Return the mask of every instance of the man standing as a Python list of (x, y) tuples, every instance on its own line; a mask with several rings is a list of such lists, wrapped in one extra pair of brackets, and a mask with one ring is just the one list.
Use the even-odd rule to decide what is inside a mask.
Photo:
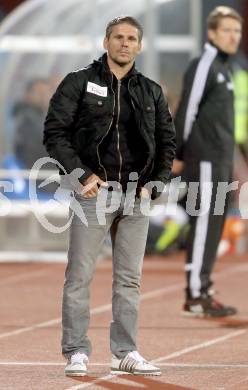
[[(187, 247), (186, 273), (187, 277), (186, 300), (184, 307), (184, 314), (196, 316), (211, 316), (216, 317), (236, 314), (236, 309), (222, 304), (216, 301), (211, 294), (211, 288), (212, 282), (210, 278), (216, 256), (217, 247), (220, 240), (227, 209), (227, 202), (219, 214), (215, 207), (215, 202), (218, 184), (220, 182), (230, 183), (232, 175), (234, 143), (233, 87), (228, 62), (229, 56), (236, 53), (241, 39), (242, 21), (240, 16), (234, 9), (220, 5), (212, 11), (208, 18), (208, 41), (205, 45), (203, 54), (198, 58), (192, 61), (185, 75), (182, 97), (176, 114), (175, 123), (177, 134), (177, 159), (174, 164), (174, 172), (178, 173), (183, 166), (183, 174), (187, 182), (199, 182), (199, 190), (197, 202), (201, 204), (199, 215), (190, 215), (190, 228)], [(213, 188), (207, 187), (207, 183), (211, 183)]]
[[(77, 168), (83, 169), (84, 173), (79, 179), (81, 186), (81, 194), (75, 194), (87, 217), (88, 227), (75, 215), (72, 222), (63, 299), (62, 322), (63, 331), (62, 353), (69, 360), (65, 370), (66, 375), (86, 375), (88, 357), (91, 352), (91, 344), (87, 334), (89, 323), (89, 288), (98, 254), (107, 232), (111, 232), (113, 255), (113, 271), (112, 304), (113, 319), (110, 330), (110, 345), (112, 356), (111, 373), (130, 373), (142, 375), (160, 375), (160, 369), (148, 363), (137, 351), (136, 338), (141, 272), (148, 227), (148, 218), (140, 212), (140, 194), (147, 194), (143, 187), (149, 181), (160, 181), (164, 183), (168, 181), (175, 150), (175, 133), (171, 117), (160, 86), (137, 71), (134, 62), (136, 55), (141, 52), (142, 28), (134, 18), (128, 16), (115, 18), (107, 25), (104, 47), (107, 52), (97, 61), (85, 68), (67, 75), (52, 98), (45, 124), (44, 142), (50, 155), (62, 164), (68, 174)], [(99, 195), (107, 192), (107, 202), (117, 194), (121, 185), (123, 191), (119, 207), (114, 211), (106, 215), (106, 225), (100, 225), (95, 211), (102, 207)], [(129, 187), (129, 180), (137, 181), (137, 191), (132, 212), (124, 214), (123, 210)], [(153, 197), (158, 196), (157, 192), (153, 190)], [(106, 190), (109, 181), (112, 185)], [(119, 183), (116, 187), (113, 183)]]

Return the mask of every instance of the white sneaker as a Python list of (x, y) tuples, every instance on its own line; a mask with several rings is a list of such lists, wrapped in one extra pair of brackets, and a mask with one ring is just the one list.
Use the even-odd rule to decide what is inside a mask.
[(87, 368), (88, 358), (86, 354), (79, 352), (78, 352), (74, 354), (69, 358), (68, 363), (65, 368), (65, 375), (68, 376), (82, 376), (86, 375), (87, 371)]
[(161, 375), (161, 371), (158, 367), (154, 366), (145, 360), (138, 352), (139, 351), (132, 351), (127, 354), (124, 358), (120, 359), (119, 359), (113, 355), (112, 357), (111, 370), (111, 374), (124, 374), (145, 375), (157, 375), (155, 376)]

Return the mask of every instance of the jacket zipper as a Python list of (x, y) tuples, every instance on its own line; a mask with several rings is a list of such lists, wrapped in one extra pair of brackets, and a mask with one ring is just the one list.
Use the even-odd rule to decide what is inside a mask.
[(112, 112), (112, 116), (108, 129), (106, 133), (101, 139), (97, 146), (97, 153), (99, 165), (103, 168), (105, 176), (105, 180), (107, 183), (107, 172), (105, 168), (101, 163), (99, 152), (99, 146), (100, 146), (104, 139), (108, 134), (112, 125), (114, 116), (115, 104), (115, 94), (113, 90), (113, 74), (111, 74), (111, 89), (113, 93), (114, 99), (113, 109)]
[(119, 125), (120, 107), (120, 96), (121, 80), (118, 80), (118, 92), (117, 96), (118, 98), (117, 102), (118, 106), (116, 126), (117, 134), (117, 148), (119, 156), (120, 163), (119, 174), (119, 183), (121, 183), (121, 177), (122, 161), (122, 157), (120, 149), (120, 140)]

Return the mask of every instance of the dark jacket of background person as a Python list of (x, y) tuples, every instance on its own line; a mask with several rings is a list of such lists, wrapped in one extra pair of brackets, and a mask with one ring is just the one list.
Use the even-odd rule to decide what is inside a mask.
[(24, 95), (22, 100), (16, 103), (13, 110), (14, 121), (15, 125), (14, 144), (14, 153), (23, 169), (30, 169), (36, 161), (38, 159), (48, 155), (42, 143), (43, 135), (43, 125), (47, 110), (50, 97), (51, 97), (51, 88), (49, 80), (37, 78), (30, 80), (26, 87)]
[[(106, 60), (106, 54), (98, 60), (86, 68), (68, 74), (58, 88), (51, 100), (49, 109), (45, 123), (44, 142), (50, 155), (63, 165), (68, 174), (76, 168), (83, 168), (85, 173), (80, 179), (81, 183), (93, 173), (97, 173), (103, 180), (108, 180), (108, 173), (111, 177), (114, 172), (107, 172), (101, 161), (103, 151), (99, 148), (111, 128), (115, 113), (115, 103), (113, 87), (113, 77), (104, 64)], [(157, 180), (166, 183), (169, 179), (171, 163), (174, 157), (175, 143), (175, 132), (171, 117), (160, 86), (133, 69), (128, 81), (128, 90), (134, 111), (135, 125), (143, 142), (135, 144), (137, 151), (144, 147), (145, 158), (143, 167), (139, 173), (139, 183), (143, 185), (146, 181)], [(88, 82), (107, 88), (107, 96), (100, 96), (87, 91)]]
[(14, 151), (16, 157), (21, 164), (23, 168), (27, 169), (31, 169), (33, 165), (36, 160), (47, 155), (45, 148), (42, 144), (43, 124), (45, 116), (44, 112), (38, 107), (25, 102), (21, 102), (15, 105), (13, 114), (15, 121)]
[(232, 164), (233, 160), (234, 140), (234, 119), (233, 96), (233, 85), (231, 79), (228, 60), (228, 55), (218, 49), (210, 43), (206, 43), (204, 52), (200, 57), (192, 61), (185, 75), (184, 82), (184, 86), (182, 96), (175, 119), (175, 124), (177, 135), (177, 150), (176, 155), (178, 159), (187, 162), (207, 160), (207, 161), (228, 163)]

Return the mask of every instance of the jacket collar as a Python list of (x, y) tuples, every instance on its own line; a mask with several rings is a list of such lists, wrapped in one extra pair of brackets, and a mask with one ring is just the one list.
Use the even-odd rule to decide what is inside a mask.
[[(99, 59), (94, 61), (94, 65), (99, 66), (103, 75), (103, 77), (110, 81), (112, 80), (112, 73), (109, 67), (107, 60), (107, 53), (105, 52)], [(137, 71), (135, 67), (135, 62), (133, 66), (129, 71), (126, 75), (125, 75), (123, 79), (129, 79), (141, 73)]]
[(215, 45), (212, 41), (208, 41), (205, 45), (205, 48), (209, 50), (216, 51), (217, 56), (224, 62), (227, 62), (230, 56), (229, 54), (223, 51)]

